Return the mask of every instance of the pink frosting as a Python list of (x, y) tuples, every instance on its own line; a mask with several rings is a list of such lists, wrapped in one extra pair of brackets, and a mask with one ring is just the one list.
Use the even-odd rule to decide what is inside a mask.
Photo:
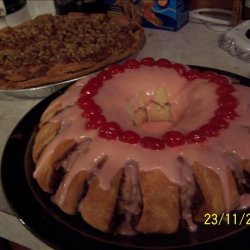
[[(180, 186), (185, 185), (187, 180), (182, 175), (185, 170), (179, 170), (184, 167), (177, 160), (181, 155), (189, 165), (192, 165), (195, 161), (200, 163), (205, 167), (211, 169), (220, 177), (224, 193), (225, 203), (228, 210), (230, 206), (230, 199), (228, 183), (226, 179), (228, 163), (224, 155), (225, 151), (236, 154), (239, 159), (249, 159), (250, 153), (250, 134), (249, 130), (250, 124), (250, 88), (239, 85), (235, 86), (237, 91), (233, 95), (241, 102), (236, 110), (240, 116), (230, 122), (230, 127), (220, 133), (218, 137), (209, 138), (204, 144), (186, 144), (173, 148), (167, 147), (163, 150), (152, 150), (144, 148), (137, 144), (133, 145), (115, 140), (110, 141), (99, 137), (96, 130), (86, 130), (84, 126), (85, 121), (81, 114), (81, 110), (75, 103), (82, 87), (88, 80), (84, 79), (74, 85), (64, 94), (57, 99), (65, 107), (69, 107), (51, 119), (51, 122), (59, 122), (63, 125), (61, 131), (42, 153), (33, 176), (36, 177), (43, 164), (53, 152), (56, 146), (66, 139), (74, 139), (78, 144), (90, 139), (88, 152), (79, 153), (67, 168), (71, 171), (64, 180), (64, 187), (61, 192), (61, 199), (63, 200), (67, 191), (67, 187), (77, 173), (85, 169), (90, 173), (101, 160), (107, 157), (104, 166), (97, 173), (101, 188), (109, 190), (110, 181), (117, 171), (131, 162), (137, 162), (140, 171), (147, 171), (155, 169), (160, 169), (170, 181)], [(215, 90), (216, 86), (203, 79), (197, 79), (191, 82), (178, 75), (174, 69), (142, 66), (138, 69), (128, 69), (123, 73), (115, 75), (103, 85), (94, 99), (98, 105), (102, 107), (103, 112), (107, 119), (119, 123), (124, 130), (132, 130), (143, 136), (153, 136), (158, 137), (168, 129), (181, 131), (185, 133), (198, 128), (209, 121), (217, 107)], [(157, 85), (163, 85), (167, 89), (174, 119), (174, 123), (151, 124), (145, 131), (135, 127), (126, 109), (126, 103), (130, 102), (135, 105), (140, 92), (144, 91), (150, 99)], [(249, 196), (242, 196), (242, 203), (249, 205)]]
[[(150, 134), (156, 136), (162, 135), (162, 130), (173, 129), (184, 132), (196, 129), (208, 121), (209, 118), (213, 116), (214, 111), (217, 107), (216, 101), (215, 88), (212, 84), (203, 84), (207, 81), (202, 79), (192, 81), (192, 84), (187, 82), (185, 78), (178, 75), (174, 69), (167, 69), (163, 70), (159, 67), (151, 67), (150, 69), (146, 66), (142, 66), (138, 69), (134, 70), (118, 75), (114, 75), (112, 79), (106, 81), (101, 90), (95, 98), (97, 104), (101, 106), (104, 114), (108, 120), (115, 121), (122, 125), (123, 130), (130, 129), (135, 131), (141, 135), (148, 135)], [(126, 103), (132, 103), (135, 107), (138, 96), (142, 90), (146, 94), (148, 99), (151, 98), (157, 86), (161, 85), (164, 86), (168, 93), (169, 100), (171, 104), (171, 109), (174, 120), (174, 124), (168, 123), (152, 123), (149, 125), (146, 133), (133, 126), (131, 118), (128, 115), (126, 108)]]

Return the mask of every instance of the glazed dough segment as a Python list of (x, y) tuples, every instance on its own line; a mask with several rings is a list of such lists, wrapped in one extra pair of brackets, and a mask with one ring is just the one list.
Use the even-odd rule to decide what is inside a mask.
[(39, 127), (42, 127), (45, 123), (49, 122), (50, 119), (63, 109), (63, 106), (61, 102), (57, 100), (55, 101), (47, 107), (47, 108), (42, 115), (40, 121)]
[(32, 153), (32, 156), (35, 163), (37, 163), (38, 160), (44, 148), (54, 139), (58, 132), (61, 126), (61, 124), (57, 122), (53, 123), (48, 123), (41, 127), (36, 136)]
[(77, 209), (79, 202), (81, 198), (84, 194), (86, 182), (87, 178), (88, 180), (89, 173), (86, 171), (82, 170), (75, 175), (67, 187), (67, 191), (65, 195), (65, 192), (62, 200), (61, 194), (64, 192), (65, 185), (65, 181), (64, 180), (67, 179), (67, 174), (68, 176), (69, 172), (65, 174), (64, 179), (61, 183), (60, 184), (56, 192), (54, 197), (54, 201), (61, 210), (68, 214), (73, 215), (77, 213)]
[[(80, 154), (84, 156), (83, 158), (85, 158), (88, 152), (89, 148), (90, 140), (86, 139), (76, 146), (75, 150), (71, 153), (68, 156), (63, 163), (65, 172), (66, 172), (59, 186), (56, 191), (55, 195), (53, 196), (53, 200), (61, 210), (68, 214), (73, 215), (77, 213), (77, 209), (80, 201), (86, 194), (88, 186), (92, 179), (94, 175), (98, 172), (101, 167), (97, 163), (93, 168), (89, 170), (81, 169), (72, 174), (72, 171), (68, 170), (73, 170), (76, 163), (79, 159), (78, 158)], [(84, 163), (80, 163), (83, 165), (84, 167)]]
[[(141, 213), (142, 203), (142, 196), (139, 184), (139, 171), (137, 163), (131, 162), (124, 167), (124, 169), (120, 185), (119, 192), (119, 196), (117, 210), (119, 216), (123, 217), (123, 220), (121, 221), (120, 228), (121, 232), (124, 230), (123, 225), (125, 225), (126, 232), (134, 233), (134, 227), (137, 223)], [(119, 226), (118, 229), (119, 232)]]
[[(203, 166), (199, 163), (195, 162), (193, 165), (193, 169), (196, 180), (201, 189), (203, 196), (205, 200), (203, 205), (201, 206), (200, 210), (196, 216), (196, 220), (201, 221), (205, 220), (204, 213), (212, 213), (221, 214), (224, 212), (228, 212), (225, 202), (225, 196), (220, 178), (212, 169), (207, 168)], [(229, 197), (230, 201), (229, 208), (231, 210), (236, 209), (239, 204), (239, 196), (234, 178), (233, 179), (232, 172), (227, 168), (227, 175), (226, 175), (229, 192)]]
[(250, 173), (250, 160), (246, 159), (244, 160), (243, 160), (242, 164), (242, 168), (249, 173)]
[(140, 184), (143, 197), (143, 209), (141, 217), (138, 224), (136, 227), (136, 231), (143, 233), (168, 233), (168, 234), (176, 232), (178, 229), (180, 216), (179, 215), (179, 189), (177, 185), (169, 181), (163, 173), (159, 170), (155, 170), (151, 171), (140, 171), (139, 176)]
[(121, 168), (111, 180), (110, 190), (104, 190), (100, 187), (99, 180), (97, 176), (94, 177), (89, 187), (88, 191), (86, 195), (80, 203), (79, 210), (84, 220), (92, 226), (104, 232), (109, 232), (111, 228), (111, 224), (114, 214), (115, 208), (117, 203), (117, 199), (120, 182), (122, 174), (122, 169)]
[(44, 161), (36, 171), (36, 177), (37, 181), (40, 186), (45, 192), (52, 193), (55, 191), (54, 188), (55, 183), (58, 176), (56, 175), (60, 172), (57, 172), (61, 169), (61, 165), (62, 160), (66, 158), (69, 153), (76, 147), (76, 141), (72, 139), (68, 139), (57, 145), (57, 146), (54, 150), (53, 154), (50, 155), (46, 161)]

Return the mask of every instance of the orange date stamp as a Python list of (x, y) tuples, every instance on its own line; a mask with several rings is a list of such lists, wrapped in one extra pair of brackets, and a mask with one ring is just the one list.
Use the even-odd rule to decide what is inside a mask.
[(204, 224), (205, 225), (220, 225), (224, 224), (229, 225), (242, 226), (246, 225), (250, 226), (250, 213), (240, 213), (242, 214), (234, 213), (225, 213), (221, 214), (211, 213), (207, 213), (203, 216), (205, 217)]

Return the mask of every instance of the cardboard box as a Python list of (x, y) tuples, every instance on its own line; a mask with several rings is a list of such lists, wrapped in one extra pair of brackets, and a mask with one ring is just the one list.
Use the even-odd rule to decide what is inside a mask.
[(143, 27), (153, 28), (167, 30), (177, 31), (188, 22), (189, 12), (189, 0), (106, 0), (107, 9), (109, 13), (116, 14), (124, 14), (135, 20), (140, 22)]

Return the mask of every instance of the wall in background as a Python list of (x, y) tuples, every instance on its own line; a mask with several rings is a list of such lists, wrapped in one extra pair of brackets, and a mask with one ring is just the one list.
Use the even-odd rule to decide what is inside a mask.
[(26, 0), (27, 2), (27, 6), (31, 17), (33, 17), (39, 14), (48, 13), (54, 14), (55, 12), (54, 1), (52, 0)]

